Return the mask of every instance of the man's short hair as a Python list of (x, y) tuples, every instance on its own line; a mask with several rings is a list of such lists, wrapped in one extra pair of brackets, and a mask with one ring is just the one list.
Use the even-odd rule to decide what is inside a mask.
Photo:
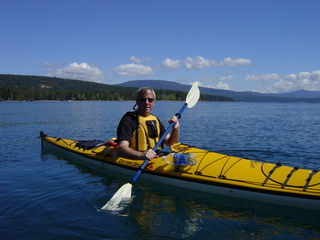
[(156, 100), (156, 96), (155, 92), (152, 88), (148, 87), (142, 87), (138, 89), (136, 95), (136, 101), (138, 101), (140, 96), (148, 92), (151, 92), (153, 95), (155, 100)]

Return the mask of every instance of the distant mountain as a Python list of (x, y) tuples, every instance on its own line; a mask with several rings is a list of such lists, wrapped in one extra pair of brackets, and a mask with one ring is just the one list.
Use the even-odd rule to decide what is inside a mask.
[(190, 86), (186, 85), (171, 81), (163, 80), (134, 80), (119, 84), (115, 84), (118, 86), (126, 87), (128, 86), (141, 88), (139, 87), (147, 87), (145, 86), (151, 87), (155, 89), (159, 89), (182, 90), (181, 88), (182, 86), (183, 90), (189, 90)]
[[(188, 92), (190, 89), (191, 85), (187, 85), (178, 83), (176, 82), (164, 80), (134, 80), (123, 83), (117, 84), (114, 86), (125, 87), (133, 87), (137, 88), (146, 87), (150, 87), (154, 89), (170, 90), (177, 91)], [(209, 91), (214, 89), (200, 87), (201, 96), (206, 96), (207, 100), (211, 101), (210, 100), (206, 95), (210, 96), (214, 96), (216, 97), (218, 101), (233, 101), (235, 100), (233, 96), (229, 96), (226, 94), (220, 94), (225, 90)], [(223, 98), (228, 98), (226, 99)]]
[[(66, 100), (70, 99), (77, 100), (133, 100), (135, 97), (135, 92), (137, 88), (147, 86), (157, 89), (159, 94), (158, 96), (159, 100), (180, 100), (185, 99), (186, 93), (190, 90), (190, 85), (181, 84), (173, 81), (157, 80), (137, 80), (126, 82), (121, 84), (111, 85), (86, 81), (40, 76), (20, 75), (0, 74), (0, 100), (22, 100), (26, 99), (37, 100), (55, 100), (53, 99)], [(257, 102), (320, 102), (320, 92), (301, 90), (289, 93), (275, 94), (267, 94), (255, 92), (240, 92), (200, 87), (201, 95), (201, 100), (210, 101), (234, 101)]]
[[(310, 91), (302, 90), (289, 93), (273, 94), (267, 94), (255, 92), (240, 92), (228, 90), (215, 89), (211, 88), (200, 87), (201, 94), (206, 94), (211, 95), (222, 96), (231, 98), (235, 101), (256, 102), (320, 102), (320, 91)], [(128, 87), (142, 87), (147, 86), (151, 87), (155, 89), (166, 89), (183, 91), (187, 92), (190, 88), (190, 86), (170, 81), (160, 80), (134, 80), (123, 83), (117, 85), (117, 86)]]
[(295, 91), (286, 93), (270, 94), (266, 94), (264, 95), (275, 96), (285, 97), (294, 98), (320, 98), (320, 91), (314, 91), (302, 90), (299, 90)]
[(17, 89), (28, 89), (30, 88), (35, 89), (70, 90), (86, 90), (107, 89), (107, 90), (114, 89), (120, 89), (120, 87), (105, 84), (86, 81), (72, 79), (68, 79), (42, 76), (22, 75), (0, 74), (0, 86), (4, 86)]
[(186, 85), (171, 81), (161, 80), (133, 80), (124, 83), (118, 84), (116, 84), (116, 86), (127, 87), (134, 87), (138, 88), (145, 87), (150, 87), (154, 89), (164, 89), (184, 91), (189, 91), (190, 87), (190, 85)]

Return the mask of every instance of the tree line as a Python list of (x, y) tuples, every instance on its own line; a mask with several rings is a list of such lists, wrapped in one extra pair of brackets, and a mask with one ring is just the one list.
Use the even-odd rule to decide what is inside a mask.
[[(11, 101), (15, 101), (30, 100), (34, 101), (47, 100), (58, 100), (62, 101), (69, 100), (100, 100), (104, 101), (107, 100), (111, 101), (126, 100), (134, 100), (137, 88), (116, 86), (76, 80), (64, 79), (49, 77), (34, 76), (8, 75), (0, 74), (0, 100)], [(155, 89), (157, 100), (170, 101), (184, 101), (186, 97), (187, 93), (179, 91), (169, 90)], [(201, 95), (200, 100), (207, 101), (232, 101), (232, 99), (226, 97), (209, 95)]]

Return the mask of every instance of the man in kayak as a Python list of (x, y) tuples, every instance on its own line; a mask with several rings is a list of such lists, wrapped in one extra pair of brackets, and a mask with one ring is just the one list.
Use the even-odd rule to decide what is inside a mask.
[[(124, 157), (132, 159), (141, 159), (141, 160), (157, 158), (157, 153), (152, 150), (162, 135), (166, 131), (160, 120), (154, 115), (151, 112), (155, 104), (156, 94), (152, 88), (145, 87), (138, 90), (136, 96), (136, 103), (134, 107), (138, 107), (136, 111), (132, 112), (127, 112), (121, 119), (117, 129), (118, 155)], [(174, 124), (171, 133), (167, 135), (164, 141), (166, 145), (170, 146), (179, 141), (179, 123), (177, 117), (173, 116), (169, 121), (169, 123), (174, 122)]]

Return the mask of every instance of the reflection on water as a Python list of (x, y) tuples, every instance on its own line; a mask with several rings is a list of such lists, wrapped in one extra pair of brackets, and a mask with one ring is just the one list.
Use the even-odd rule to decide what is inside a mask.
[(319, 227), (320, 219), (313, 211), (308, 211), (291, 208), (284, 208), (279, 206), (263, 204), (249, 201), (244, 201), (236, 199), (229, 199), (210, 194), (194, 193), (189, 193), (184, 190), (172, 187), (168, 192), (168, 187), (157, 184), (153, 184), (149, 186), (142, 184), (135, 190), (136, 197), (132, 203), (128, 208), (128, 217), (137, 223), (143, 233), (147, 235), (155, 234), (159, 236), (167, 236), (168, 232), (172, 236), (178, 236), (181, 238), (190, 238), (198, 236), (214, 237), (226, 239), (247, 239), (252, 236), (261, 237), (268, 239), (274, 235), (296, 236), (298, 232), (305, 234), (304, 228), (308, 227), (316, 232), (310, 236), (315, 236), (320, 233)]
[[(320, 233), (319, 225), (320, 219), (314, 211), (262, 203), (258, 202), (224, 197), (212, 194), (191, 191), (174, 187), (151, 182), (141, 179), (133, 188), (133, 201), (126, 205), (124, 210), (110, 213), (113, 215), (130, 219), (130, 222), (139, 228), (137, 235), (131, 235), (131, 237), (140, 236), (142, 233), (145, 239), (152, 239), (152, 236), (167, 236), (190, 239), (196, 236), (235, 239), (246, 239), (250, 238), (263, 239), (268, 239), (274, 235), (279, 236), (285, 235), (286, 237), (309, 234), (304, 230), (307, 228), (311, 231), (310, 236), (315, 236)], [(81, 174), (88, 174), (97, 177), (105, 177), (104, 173), (90, 170), (92, 169), (73, 163), (69, 163), (68, 159), (61, 158), (79, 170)], [(103, 183), (107, 185), (112, 194), (120, 187), (119, 176), (110, 181), (110, 176), (108, 176)], [(126, 176), (121, 176), (120, 181), (128, 179)], [(94, 206), (99, 209), (102, 206)], [(92, 184), (91, 181), (86, 184)], [(90, 214), (89, 210), (86, 214)]]

